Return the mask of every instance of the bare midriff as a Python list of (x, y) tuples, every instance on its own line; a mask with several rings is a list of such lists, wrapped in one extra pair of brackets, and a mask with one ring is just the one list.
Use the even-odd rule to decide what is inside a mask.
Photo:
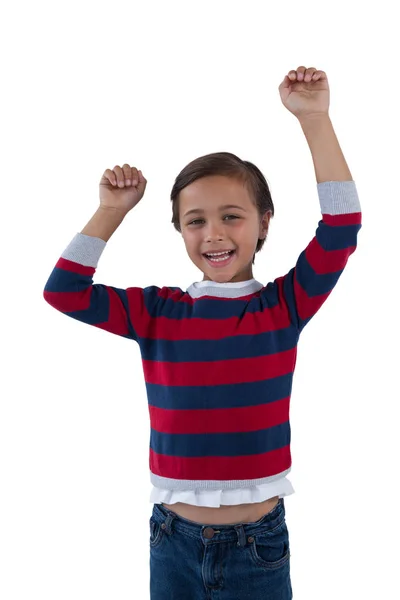
[(276, 496), (260, 503), (256, 503), (235, 505), (222, 505), (219, 507), (201, 507), (183, 503), (168, 504), (162, 503), (169, 510), (184, 518), (199, 524), (216, 525), (223, 525), (243, 523), (253, 523), (259, 520), (273, 509), (277, 504), (280, 496)]

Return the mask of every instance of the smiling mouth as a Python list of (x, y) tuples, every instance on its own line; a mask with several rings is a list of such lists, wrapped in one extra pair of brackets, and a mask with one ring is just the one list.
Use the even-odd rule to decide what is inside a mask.
[(236, 252), (236, 250), (231, 250), (223, 255), (217, 256), (212, 257), (206, 253), (204, 254), (203, 255), (209, 265), (214, 266), (212, 267), (224, 266), (230, 263), (232, 259)]

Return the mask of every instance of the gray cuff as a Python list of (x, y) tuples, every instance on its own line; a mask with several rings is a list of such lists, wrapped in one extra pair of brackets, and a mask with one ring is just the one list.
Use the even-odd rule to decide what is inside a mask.
[(102, 239), (85, 235), (81, 233), (77, 233), (62, 254), (62, 258), (78, 263), (82, 265), (97, 268), (99, 259), (107, 243)]
[(316, 184), (320, 202), (321, 212), (324, 214), (336, 215), (341, 214), (347, 214), (361, 212), (361, 207), (355, 183), (352, 179), (351, 181), (329, 181)]

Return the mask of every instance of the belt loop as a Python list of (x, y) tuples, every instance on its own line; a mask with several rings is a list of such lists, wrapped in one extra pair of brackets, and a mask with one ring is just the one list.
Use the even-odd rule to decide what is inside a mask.
[(175, 514), (169, 511), (165, 521), (162, 526), (162, 527), (166, 532), (169, 536), (171, 533), (171, 525), (175, 517)]
[(239, 524), (234, 526), (238, 536), (238, 541), (237, 545), (240, 546), (245, 546), (246, 544), (246, 538), (244, 530), (243, 524)]

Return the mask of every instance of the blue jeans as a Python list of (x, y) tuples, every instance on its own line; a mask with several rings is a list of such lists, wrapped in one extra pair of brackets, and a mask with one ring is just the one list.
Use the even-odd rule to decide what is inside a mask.
[(154, 504), (152, 515), (150, 519), (150, 600), (292, 600), (292, 592), (290, 574), (290, 557), (289, 536), (285, 518), (284, 501), (282, 497), (274, 508), (257, 522), (232, 525), (216, 525), (208, 526), (188, 520), (175, 514), (160, 504)]

